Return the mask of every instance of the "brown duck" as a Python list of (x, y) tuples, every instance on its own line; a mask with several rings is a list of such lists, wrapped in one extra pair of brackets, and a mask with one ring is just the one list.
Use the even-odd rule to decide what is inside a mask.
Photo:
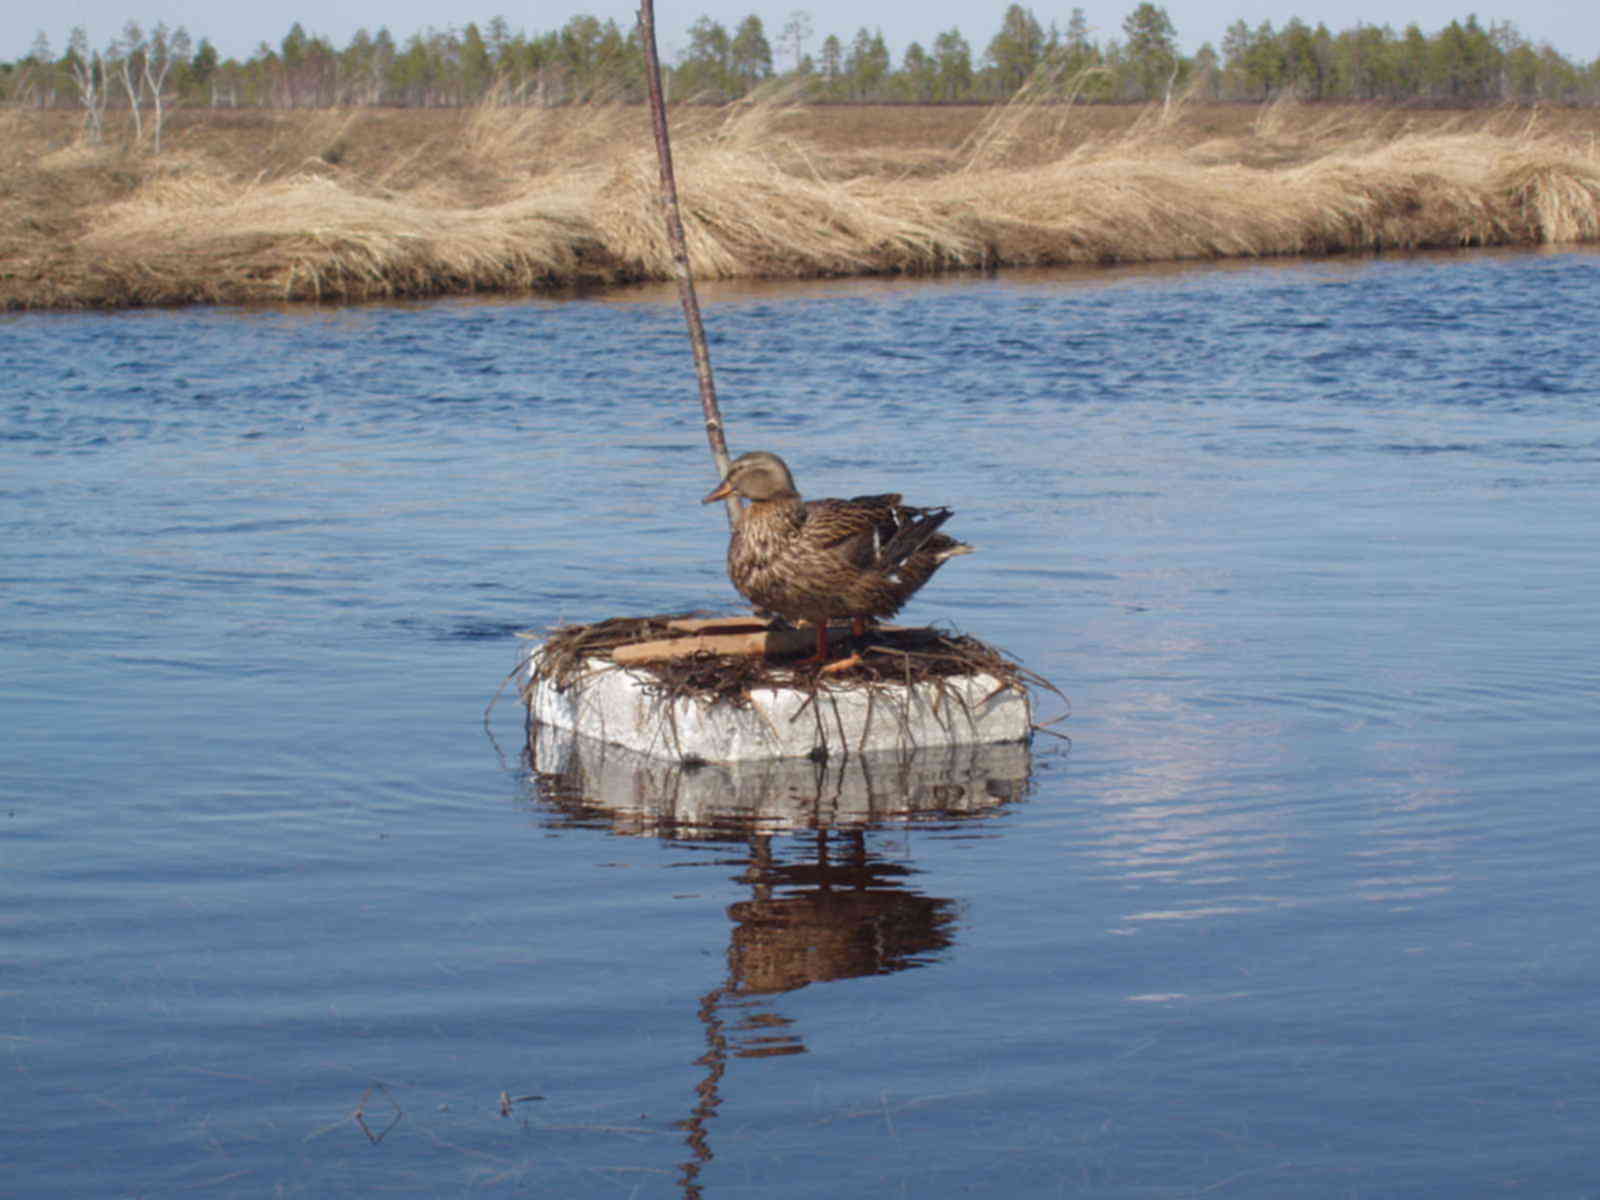
[(707, 503), (736, 494), (749, 501), (736, 519), (727, 556), (729, 576), (736, 588), (752, 603), (792, 621), (807, 621), (817, 628), (817, 663), (826, 659), (828, 620), (850, 617), (857, 637), (864, 633), (866, 619), (893, 616), (948, 558), (971, 552), (971, 547), (939, 532), (952, 510), (903, 506), (899, 493), (803, 502), (785, 462), (773, 453), (754, 451), (735, 459), (720, 484), (703, 499)]

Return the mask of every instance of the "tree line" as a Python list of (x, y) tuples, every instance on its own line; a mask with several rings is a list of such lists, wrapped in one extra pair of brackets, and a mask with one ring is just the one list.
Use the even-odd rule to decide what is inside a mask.
[[(1117, 37), (1094, 38), (1081, 8), (1073, 8), (1064, 28), (1042, 23), (1031, 9), (1012, 3), (992, 38), (979, 51), (955, 27), (907, 46), (894, 63), (880, 29), (861, 28), (848, 40), (833, 32), (818, 37), (810, 13), (794, 10), (773, 36), (759, 15), (748, 15), (731, 30), (704, 15), (691, 28), (664, 80), (672, 99), (718, 103), (735, 100), (774, 80), (803, 82), (815, 101), (951, 103), (1002, 102), (1047, 79), (1063, 94), (1087, 102), (1140, 102), (1186, 93), (1205, 100), (1299, 99), (1464, 105), (1507, 102), (1600, 103), (1600, 61), (1574, 62), (1547, 44), (1533, 45), (1507, 21), (1481, 26), (1474, 15), (1427, 34), (1414, 21), (1402, 29), (1362, 24), (1334, 33), (1323, 24), (1237, 21), (1191, 56), (1179, 53), (1177, 31), (1164, 8), (1146, 0), (1127, 13)], [(133, 20), (101, 47), (79, 26), (58, 55), (43, 31), (22, 59), (0, 63), (0, 101), (21, 106), (82, 107), (90, 134), (97, 136), (106, 108), (130, 110), (140, 135), (148, 118), (158, 146), (163, 113), (173, 105), (223, 107), (462, 106), (495, 96), (508, 103), (558, 105), (597, 99), (638, 101), (645, 95), (637, 30), (580, 14), (557, 30), (529, 35), (497, 16), (485, 25), (418, 31), (398, 42), (388, 29), (359, 30), (342, 49), (296, 22), (275, 46), (262, 41), (247, 59), (222, 58), (210, 41), (159, 25), (147, 31)]]

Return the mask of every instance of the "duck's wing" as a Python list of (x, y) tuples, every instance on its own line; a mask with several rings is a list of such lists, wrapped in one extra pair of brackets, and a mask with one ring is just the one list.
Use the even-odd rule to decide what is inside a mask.
[(885, 528), (886, 522), (892, 522), (893, 507), (901, 499), (897, 493), (849, 499), (823, 499), (806, 502), (806, 519), (800, 533), (801, 540), (812, 550), (832, 552), (856, 567), (869, 568), (876, 560), (876, 551), (883, 541), (894, 534), (892, 524)]
[(832, 552), (860, 571), (890, 570), (926, 544), (952, 513), (948, 508), (916, 508), (900, 505), (901, 495), (892, 493), (841, 500), (809, 501), (802, 539), (813, 548)]

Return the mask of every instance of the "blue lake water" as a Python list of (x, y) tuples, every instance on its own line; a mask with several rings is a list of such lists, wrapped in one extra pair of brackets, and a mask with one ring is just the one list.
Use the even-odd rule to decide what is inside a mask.
[(812, 496), (888, 490), (957, 508), (949, 529), (981, 550), (949, 565), (903, 614), (997, 642), (1071, 697), (1070, 742), (1036, 737), (1020, 789), (968, 813), (771, 837), (639, 835), (604, 792), (565, 801), (520, 765), (523, 724), (512, 696), (483, 714), (520, 652), (516, 631), (623, 614), (733, 607), (721, 511), (697, 503), (713, 481), (676, 294), (660, 288), (577, 299), (0, 317), (0, 1051), (4, 1056), (4, 1194), (23, 1196), (1435, 1196), (1600, 1194), (1597, 902), (1600, 760), (1600, 337), (1600, 258), (1569, 251), (705, 290), (731, 448), (778, 450)]

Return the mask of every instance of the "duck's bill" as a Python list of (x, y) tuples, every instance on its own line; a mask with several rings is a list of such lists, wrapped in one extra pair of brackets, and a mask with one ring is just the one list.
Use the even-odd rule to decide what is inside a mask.
[(703, 498), (702, 503), (708, 503), (727, 498), (733, 494), (733, 489), (729, 482), (725, 480)]

